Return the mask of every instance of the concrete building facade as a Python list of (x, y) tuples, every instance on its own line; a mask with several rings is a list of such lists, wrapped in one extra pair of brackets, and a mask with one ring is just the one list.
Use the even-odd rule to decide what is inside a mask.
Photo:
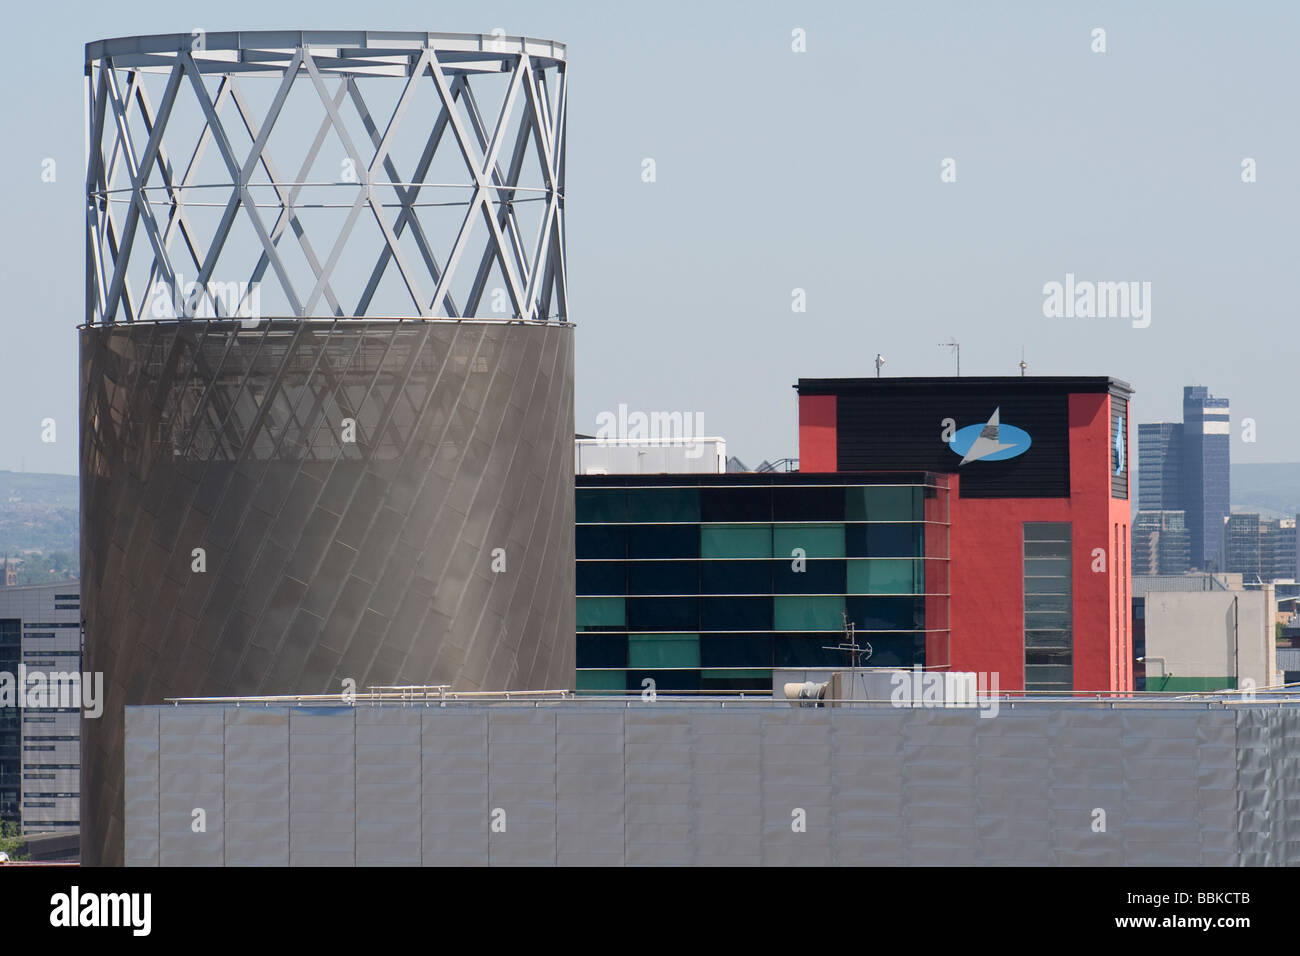
[(1240, 687), (1249, 679), (1257, 689), (1280, 684), (1276, 660), (1276, 605), (1272, 585), (1252, 590), (1161, 591), (1148, 589), (1145, 594), (1145, 674), (1147, 691), (1206, 691)]

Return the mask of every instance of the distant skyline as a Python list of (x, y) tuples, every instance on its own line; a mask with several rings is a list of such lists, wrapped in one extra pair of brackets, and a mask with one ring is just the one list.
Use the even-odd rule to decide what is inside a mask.
[[(84, 315), (83, 47), (87, 41), (122, 35), (237, 29), (415, 29), (532, 35), (566, 42), (570, 67), (567, 216), (571, 315), (577, 326), (576, 431), (594, 434), (600, 414), (619, 408), (689, 412), (745, 463), (798, 455), (794, 383), (799, 377), (869, 376), (882, 352), (885, 375), (950, 375), (956, 364), (948, 340), (960, 341), (963, 375), (1017, 375), (1023, 349), (1030, 375), (1112, 375), (1135, 385), (1131, 423), (1181, 420), (1182, 386), (1198, 383), (1231, 400), (1233, 462), (1294, 462), (1295, 301), (1288, 289), (1300, 251), (1300, 132), (1293, 102), (1300, 71), (1293, 49), (1300, 9), (1282, 2), (1049, 5), (1034, 3), (666, 3), (616, 8), (587, 3), (453, 2), (436, 7), (399, 0), (369, 10), (336, 0), (269, 5), (235, 0), (205, 12), (150, 0), (121, 9), (78, 1), (59, 10), (17, 6), (9, 18), (16, 42), (5, 59), (7, 148), (0, 157), (7, 213), (0, 243), (6, 302), (0, 469), (71, 474), (77, 469), (77, 325)], [(1093, 289), (1067, 306), (1050, 298), (1087, 282)], [(41, 441), (45, 418), (55, 420), (55, 442)], [(1245, 417), (1255, 420), (1254, 442), (1241, 437)], [(57, 164), (54, 182), (41, 180), (47, 158)]]

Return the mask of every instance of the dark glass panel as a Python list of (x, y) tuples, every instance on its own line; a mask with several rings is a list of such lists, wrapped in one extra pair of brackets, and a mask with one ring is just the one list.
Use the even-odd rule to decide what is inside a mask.
[(705, 594), (770, 594), (772, 585), (771, 569), (767, 561), (757, 560), (753, 561), (705, 561), (700, 563), (700, 593)]
[(623, 526), (581, 526), (576, 527), (576, 554), (578, 558), (615, 559), (624, 559), (627, 555), (627, 529)]
[(627, 629), (632, 631), (681, 632), (699, 632), (699, 599), (694, 597), (657, 597), (627, 598), (626, 605)]
[(773, 626), (773, 602), (770, 596), (758, 597), (704, 597), (700, 599), (700, 629), (704, 631), (771, 630)]
[(693, 595), (698, 592), (699, 576), (697, 563), (693, 561), (674, 561), (670, 562), (626, 562), (628, 594), (684, 595)]
[(804, 487), (773, 488), (773, 520), (780, 522), (805, 521), (841, 521), (844, 517), (844, 502), (843, 489), (834, 487), (802, 486)]
[(576, 568), (576, 590), (578, 595), (620, 595), (626, 592), (625, 562), (600, 562), (578, 561)]
[(770, 522), (772, 518), (772, 489), (767, 487), (748, 488), (705, 488), (700, 490), (700, 506), (701, 520), (707, 522)]
[(699, 554), (699, 525), (641, 525), (628, 527), (628, 557), (633, 558), (697, 558)]
[(576, 491), (576, 522), (581, 523), (587, 522), (610, 523), (621, 523), (627, 521), (626, 491), (622, 488), (583, 488)]
[(773, 638), (771, 634), (746, 634), (710, 635), (706, 634), (700, 636), (700, 664), (705, 668), (740, 667), (770, 667), (773, 663)]
[(772, 567), (773, 594), (844, 594), (846, 586), (845, 561), (833, 559), (805, 559), (802, 572), (794, 570), (792, 560), (774, 560)]
[(700, 690), (700, 672), (696, 670), (628, 670), (626, 690), (640, 693), (647, 689), (642, 682), (648, 678), (653, 680), (656, 693), (667, 693)]
[(850, 596), (845, 599), (849, 615), (858, 630), (910, 630), (924, 627), (924, 597), (874, 596)]
[(576, 667), (581, 668), (619, 668), (626, 667), (628, 662), (627, 639), (625, 635), (614, 635), (581, 633), (577, 635), (576, 652)]

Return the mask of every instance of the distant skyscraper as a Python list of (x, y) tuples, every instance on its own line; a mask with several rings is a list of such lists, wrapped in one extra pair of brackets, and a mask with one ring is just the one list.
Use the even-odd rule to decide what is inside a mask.
[(1180, 422), (1159, 422), (1138, 425), (1139, 461), (1139, 511), (1152, 512), (1182, 510), (1183, 426)]
[(1186, 512), (1188, 529), (1191, 540), (1193, 566), (1205, 570), (1218, 570), (1224, 520), (1229, 513), (1229, 468), (1230, 448), (1229, 399), (1212, 397), (1205, 386), (1188, 386), (1184, 388), (1183, 413), (1183, 460), (1182, 507)]
[(1224, 531), (1224, 559), (1222, 565), (1224, 571), (1243, 574), (1247, 583), (1258, 581), (1265, 582), (1294, 579), (1296, 572), (1296, 523), (1294, 519), (1263, 519), (1259, 514), (1238, 512), (1229, 516)]
[(1223, 544), (1224, 558), (1221, 564), (1222, 569), (1230, 573), (1242, 573), (1247, 584), (1261, 577), (1266, 562), (1262, 546), (1263, 530), (1259, 514), (1240, 512), (1229, 516), (1225, 524)]
[(1263, 530), (1268, 561), (1266, 568), (1268, 576), (1266, 580), (1278, 581), (1288, 579), (1294, 580), (1296, 573), (1297, 538), (1295, 519), (1283, 519), (1268, 522)]
[(1133, 573), (1137, 575), (1172, 574), (1182, 574), (1189, 570), (1190, 544), (1185, 522), (1185, 513), (1180, 510), (1139, 511), (1133, 522), (1132, 539)]

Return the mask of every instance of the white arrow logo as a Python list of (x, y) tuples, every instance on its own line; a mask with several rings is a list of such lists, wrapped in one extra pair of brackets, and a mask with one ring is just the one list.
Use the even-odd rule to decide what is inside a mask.
[(967, 463), (985, 458), (998, 452), (1015, 447), (1015, 443), (1003, 443), (999, 441), (1000, 415), (1000, 405), (992, 415), (959, 463), (959, 466)]

